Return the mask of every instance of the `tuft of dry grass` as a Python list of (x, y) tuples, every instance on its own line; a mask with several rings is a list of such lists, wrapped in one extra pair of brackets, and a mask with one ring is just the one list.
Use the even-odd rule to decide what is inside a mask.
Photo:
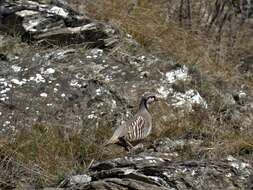
[[(131, 35), (150, 52), (163, 58), (173, 56), (177, 61), (179, 63), (190, 65), (194, 64), (198, 66), (203, 74), (215, 75), (220, 74), (224, 81), (229, 80), (232, 82), (240, 83), (242, 79), (241, 78), (236, 67), (231, 66), (231, 65), (240, 63), (241, 56), (253, 48), (253, 43), (250, 36), (250, 27), (246, 24), (237, 28), (234, 35), (235, 35), (234, 43), (232, 49), (230, 46), (231, 37), (229, 35), (229, 31), (225, 30), (221, 35), (221, 40), (217, 43), (216, 33), (213, 30), (206, 34), (206, 28), (200, 25), (201, 13), (198, 8), (199, 4), (204, 2), (200, 0), (192, 3), (193, 13), (192, 26), (191, 30), (186, 29), (179, 24), (178, 21), (177, 12), (173, 15), (168, 15), (168, 1), (159, 0), (157, 1), (142, 0), (144, 1), (110, 0), (101, 0), (94, 2), (89, 2), (84, 6), (92, 15), (94, 17), (100, 20), (110, 21), (119, 26), (122, 30)], [(170, 7), (174, 7), (178, 6), (178, 1), (171, 1)], [(235, 20), (232, 24), (236, 25)], [(212, 5), (213, 1), (208, 3)], [(226, 23), (228, 28), (228, 25), (232, 23)]]
[[(187, 136), (194, 138), (206, 139), (204, 141), (217, 145), (224, 141), (228, 143), (223, 152), (225, 154), (238, 154), (243, 146), (247, 149), (253, 145), (247, 132), (242, 132), (235, 138), (237, 131), (233, 129), (237, 124), (224, 117), (224, 111), (229, 112), (235, 109), (227, 105), (222, 98), (221, 94), (232, 89), (240, 89), (243, 84), (248, 87), (249, 94), (253, 92), (252, 85), (252, 78), (247, 78), (237, 70), (241, 59), (245, 56), (251, 55), (250, 51), (253, 47), (252, 35), (250, 27), (247, 21), (242, 25), (238, 25), (236, 15), (229, 11), (232, 19), (226, 21), (222, 30), (218, 33), (214, 25), (219, 26), (219, 20), (208, 30), (205, 26), (211, 23), (201, 23), (205, 18), (201, 16), (200, 5), (204, 3), (210, 8), (209, 11), (215, 10), (215, 6), (213, 1), (202, 1), (200, 0), (192, 2), (192, 24), (190, 29), (178, 21), (178, 10), (172, 14), (168, 14), (168, 9), (178, 9), (179, 1), (165, 1), (161, 0), (155, 1), (145, 0), (141, 1), (113, 0), (102, 0), (94, 2), (88, 2), (85, 6), (92, 16), (100, 20), (110, 21), (117, 25), (125, 32), (129, 34), (149, 51), (163, 59), (172, 56), (178, 63), (187, 65), (190, 69), (191, 76), (193, 77), (191, 85), (198, 90), (207, 101), (210, 106), (207, 112), (198, 111), (177, 120), (169, 121), (169, 123), (157, 122), (159, 128), (162, 136), (168, 136), (172, 138), (179, 138)], [(210, 12), (208, 16), (212, 17), (214, 13)], [(231, 25), (237, 30), (231, 30)], [(234, 143), (229, 142), (234, 138)], [(170, 3), (168, 8), (168, 2)], [(252, 155), (252, 152), (248, 151)]]
[[(238, 157), (244, 158), (251, 159), (253, 158), (253, 140), (250, 134), (246, 131), (238, 131), (231, 128), (231, 125), (227, 124), (220, 125), (220, 122), (216, 121), (207, 110), (203, 110), (202, 108), (196, 108), (194, 112), (187, 114), (182, 118), (178, 118), (172, 122), (171, 121), (167, 122), (162, 121), (158, 122), (156, 126), (162, 128), (158, 135), (154, 136), (154, 138), (168, 137), (173, 140), (183, 139), (194, 140), (198, 140), (202, 141), (200, 148), (200, 152), (203, 149), (204, 152), (202, 156), (213, 159), (218, 159), (223, 158), (227, 155), (232, 155)], [(199, 152), (192, 150), (190, 145), (188, 146), (186, 145), (181, 152), (181, 156), (185, 159), (189, 158), (194, 159), (199, 156)], [(173, 111), (176, 112), (176, 110)]]
[[(57, 184), (68, 175), (74, 174), (78, 172), (83, 171), (87, 168), (92, 160), (99, 160), (107, 156), (113, 156), (113, 154), (105, 154), (103, 145), (109, 135), (108, 123), (100, 123), (99, 128), (90, 129), (88, 134), (85, 129), (65, 129), (60, 126), (49, 126), (42, 124), (36, 124), (29, 128), (24, 128), (17, 132), (17, 134), (10, 139), (1, 138), (0, 147), (1, 147), (0, 156), (0, 167), (1, 171), (7, 171), (0, 174), (0, 187), (15, 186), (19, 184), (36, 184), (36, 188)], [(19, 175), (14, 176), (13, 172)]]

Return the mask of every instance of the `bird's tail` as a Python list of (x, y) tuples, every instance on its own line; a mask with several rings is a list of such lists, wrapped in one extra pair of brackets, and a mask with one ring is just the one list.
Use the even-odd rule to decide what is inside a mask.
[(115, 143), (119, 142), (119, 137), (123, 136), (121, 135), (125, 133), (125, 130), (124, 132), (125, 128), (123, 124), (122, 126), (118, 127), (115, 131), (113, 135), (104, 145), (105, 146), (107, 146), (111, 144), (115, 144)]
[(111, 144), (117, 143), (119, 141), (117, 136), (113, 135), (108, 141), (104, 143), (104, 146), (107, 146)]

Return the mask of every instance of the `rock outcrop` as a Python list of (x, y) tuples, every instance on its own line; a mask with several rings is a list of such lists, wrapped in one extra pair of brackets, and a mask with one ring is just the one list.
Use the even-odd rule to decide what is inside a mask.
[(86, 15), (80, 14), (69, 8), (66, 4), (60, 3), (57, 1), (50, 4), (44, 4), (34, 1), (2, 1), (0, 4), (0, 30), (7, 32), (14, 35), (18, 34), (25, 40), (33, 41), (35, 40), (41, 44), (48, 45), (65, 45), (85, 43), (89, 46), (94, 47), (109, 47), (117, 42), (116, 30), (112, 26), (97, 22), (97, 21), (89, 19)]
[[(85, 16), (77, 13), (64, 4), (64, 6), (43, 4), (32, 1), (2, 1), (1, 6), (1, 29), (8, 33), (19, 35), (23, 38), (28, 36), (30, 41), (39, 43), (59, 44), (66, 47), (55, 49), (50, 48), (42, 52), (36, 49), (17, 55), (9, 53), (1, 55), (0, 88), (0, 98), (2, 109), (1, 113), (5, 112), (1, 117), (2, 133), (14, 131), (21, 127), (30, 126), (37, 122), (63, 125), (67, 128), (74, 126), (82, 128), (85, 123), (88, 127), (100, 124), (112, 126), (127, 118), (122, 116), (130, 116), (134, 108), (133, 103), (137, 101), (142, 93), (150, 91), (158, 93), (166, 104), (160, 105), (164, 107), (166, 114), (170, 113), (169, 104), (182, 110), (192, 111), (194, 105), (198, 105), (204, 109), (208, 107), (206, 101), (202, 98), (197, 90), (190, 87), (192, 77), (187, 66), (176, 64), (171, 60), (161, 60), (151, 55), (146, 55), (138, 44), (128, 35), (121, 36), (121, 43), (112, 51), (108, 49), (117, 41), (119, 34), (118, 30), (105, 23), (100, 23)], [(116, 50), (121, 47), (134, 49), (136, 55), (129, 55)], [(83, 45), (69, 48), (67, 44), (82, 44)], [(93, 44), (93, 48), (87, 49), (88, 44)], [(183, 87), (179, 86), (177, 82), (183, 82)]]
[[(238, 189), (252, 189), (253, 187), (252, 179), (253, 169), (251, 164), (237, 159), (232, 156), (227, 157), (218, 161), (212, 160), (200, 160), (176, 161), (171, 155), (176, 153), (175, 143), (168, 139), (164, 139), (159, 141), (155, 146), (156, 151), (148, 150), (145, 152), (139, 154), (126, 156), (121, 158), (99, 162), (93, 165), (87, 172), (82, 175), (73, 176), (64, 181), (61, 185), (62, 188), (74, 190), (81, 189), (123, 189), (146, 189), (150, 190), (155, 189), (163, 190), (168, 189), (176, 189), (180, 190), (193, 189), (199, 190), (206, 189), (214, 190), (221, 189), (229, 189), (233, 190)], [(159, 152), (156, 150), (163, 150), (166, 148), (167, 152)], [(167, 147), (171, 147), (170, 151)], [(182, 141), (180, 145), (184, 144)]]

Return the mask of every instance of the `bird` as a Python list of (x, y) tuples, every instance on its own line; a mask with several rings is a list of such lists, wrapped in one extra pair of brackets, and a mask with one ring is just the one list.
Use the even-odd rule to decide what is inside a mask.
[(128, 151), (134, 147), (131, 143), (132, 142), (140, 140), (145, 138), (151, 133), (152, 125), (152, 118), (150, 113), (149, 112), (149, 106), (154, 102), (158, 100), (156, 95), (152, 93), (145, 93), (141, 98), (141, 99), (137, 113), (128, 121), (123, 125), (119, 126), (114, 132), (112, 136), (105, 144), (105, 146), (107, 146), (111, 144), (117, 144), (123, 146)]

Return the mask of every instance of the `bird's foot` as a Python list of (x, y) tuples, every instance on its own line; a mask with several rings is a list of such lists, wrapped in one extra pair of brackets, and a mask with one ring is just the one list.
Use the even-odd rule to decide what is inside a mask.
[(136, 145), (131, 149), (137, 150), (138, 149), (143, 149), (144, 147), (145, 146), (141, 143), (140, 143)]
[(138, 144), (130, 149), (130, 153), (136, 153), (134, 154), (142, 152), (144, 150), (144, 146), (141, 142), (140, 144)]

